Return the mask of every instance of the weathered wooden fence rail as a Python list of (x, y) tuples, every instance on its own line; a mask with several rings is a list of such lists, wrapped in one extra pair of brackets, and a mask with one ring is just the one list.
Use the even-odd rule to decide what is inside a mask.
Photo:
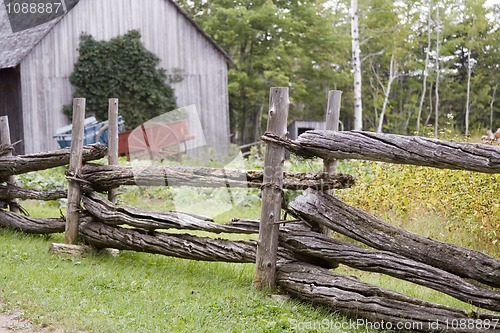
[[(86, 164), (81, 171), (81, 178), (96, 190), (107, 190), (114, 187), (126, 185), (161, 186), (184, 186), (207, 187), (224, 187), (261, 188), (265, 171), (255, 170), (242, 170), (202, 167), (173, 167), (153, 166), (141, 167), (107, 166), (92, 164)], [(351, 187), (354, 183), (354, 179), (351, 175), (341, 174), (330, 175), (326, 173), (312, 173), (284, 172), (283, 189), (302, 190), (309, 188), (320, 189), (341, 189)]]
[[(0, 159), (0, 179), (4, 179), (9, 176), (22, 174), (34, 171), (38, 171), (68, 165), (70, 158), (70, 148), (66, 148), (54, 151), (20, 156), (2, 156)], [(94, 144), (83, 147), (83, 161), (86, 162), (100, 159), (106, 156), (106, 146), (99, 144)]]
[(500, 147), (495, 145), (464, 143), (414, 136), (408, 136), (357, 131), (341, 132), (316, 130), (303, 133), (296, 141), (282, 138), (267, 132), (262, 138), (264, 141), (277, 143), (285, 146), (291, 151), (301, 156), (308, 157), (320, 157), (324, 159), (356, 159), (425, 166), (440, 168), (466, 170), (487, 173), (500, 173)]
[(500, 260), (487, 255), (481, 252), (467, 249), (414, 234), (384, 222), (377, 218), (361, 210), (351, 206), (332, 196), (316, 191), (311, 190), (298, 197), (288, 207), (299, 217), (307, 221), (311, 220), (328, 227), (340, 233), (374, 248), (399, 254), (403, 256), (447, 271), (462, 277), (473, 279), (496, 288), (500, 288)]
[[(444, 141), (425, 138), (362, 132), (309, 131), (293, 142), (284, 136), (283, 123), (278, 120), (272, 133), (266, 133), (262, 139), (268, 143), (266, 164), (263, 171), (248, 171), (223, 169), (150, 166), (139, 168), (86, 164), (69, 177), (79, 185), (82, 195), (81, 207), (76, 207), (79, 237), (96, 248), (112, 248), (160, 254), (188, 259), (248, 263), (257, 263), (255, 286), (272, 287), (276, 283), (285, 291), (302, 299), (329, 306), (344, 314), (375, 322), (385, 321), (395, 328), (402, 323), (416, 332), (473, 332), (500, 333), (500, 315), (471, 313), (459, 309), (426, 302), (385, 289), (369, 285), (354, 278), (340, 275), (327, 270), (342, 264), (361, 270), (385, 274), (434, 289), (481, 308), (500, 312), (500, 260), (483, 253), (440, 242), (413, 234), (388, 224), (335, 198), (328, 190), (352, 187), (354, 180), (350, 175), (334, 174), (334, 159), (359, 159), (493, 173), (500, 173), (500, 147)], [(220, 224), (202, 216), (178, 212), (154, 212), (116, 204), (116, 187), (136, 184), (150, 186), (252, 187), (267, 190), (267, 206), (263, 207), (261, 221), (238, 220)], [(0, 146), (0, 180), (6, 180), (9, 176), (69, 164), (70, 149), (34, 155), (7, 157), (12, 146)], [(52, 233), (65, 231), (69, 223), (63, 218), (37, 219), (0, 209), (0, 226), (21, 230), (28, 233)], [(281, 154), (271, 153), (282, 148), (306, 157), (316, 156), (325, 159), (325, 173), (297, 173), (283, 172)], [(9, 202), (16, 198), (42, 200), (51, 200), (66, 197), (68, 191), (62, 190), (43, 192), (20, 188), (12, 184), (0, 185), (0, 201)], [(195, 230), (212, 233), (259, 234), (259, 241), (235, 241), (168, 232), (167, 229)], [(288, 93), (283, 89), (271, 90), (270, 118), (281, 117), (287, 106)], [(287, 211), (297, 217), (296, 221), (281, 221), (282, 190), (307, 190), (288, 205)], [(318, 227), (326, 227), (374, 248), (368, 249), (325, 236)], [(87, 162), (104, 157), (107, 149), (100, 145), (84, 146), (82, 161)], [(474, 320), (498, 322), (495, 326), (456, 327), (448, 323)], [(330, 124), (336, 123), (332, 105), (340, 106), (340, 93), (329, 95)], [(109, 191), (111, 202), (93, 191)], [(116, 114), (117, 101), (110, 102), (110, 114)]]
[[(333, 238), (312, 232), (308, 229), (289, 231), (285, 224), (285, 232), (280, 232), (280, 245), (293, 251), (296, 256), (302, 255), (326, 262), (343, 264), (350, 267), (365, 271), (380, 273), (388, 275), (440, 291), (465, 302), (487, 309), (500, 312), (500, 294), (479, 284), (475, 284), (447, 271), (441, 267), (436, 267), (387, 251), (368, 249)], [(495, 261), (494, 257), (489, 259)]]
[[(343, 314), (352, 317), (361, 318), (365, 321), (371, 322), (374, 327), (407, 332), (474, 333), (499, 333), (500, 329), (493, 324), (488, 326), (479, 323), (497, 323), (500, 316), (490, 314), (476, 314), (472, 316), (464, 310), (423, 301), (365, 283), (354, 277), (337, 274), (326, 269), (303, 263), (290, 263), (279, 268), (277, 277), (279, 286), (298, 298), (314, 303), (330, 307)], [(381, 327), (381, 323), (385, 323), (384, 327)]]

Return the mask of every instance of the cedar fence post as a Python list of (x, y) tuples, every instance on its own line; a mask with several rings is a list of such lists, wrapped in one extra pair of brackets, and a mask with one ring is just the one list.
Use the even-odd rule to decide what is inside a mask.
[[(11, 144), (10, 129), (8, 120), (8, 116), (0, 116), (0, 144), (9, 145)], [(11, 212), (15, 213), (19, 213), (20, 211), (18, 204), (18, 199), (12, 199), (9, 203), (9, 208)], [(13, 176), (8, 176), (7, 180), (7, 184), (11, 185), (15, 185), (16, 181), (16, 177), (12, 175)], [(12, 152), (10, 152), (5, 156), (12, 156)]]
[[(267, 143), (264, 162), (264, 175), (262, 189), (262, 207), (256, 258), (256, 268), (254, 278), (254, 286), (258, 289), (274, 289), (276, 285), (276, 269), (279, 226), (282, 198), (283, 169), (285, 153), (285, 147), (273, 143)], [(288, 88), (284, 87), (273, 87), (270, 90), (267, 132), (283, 137), (287, 135), (287, 123), (289, 103), (289, 95)]]
[[(328, 102), (326, 116), (326, 130), (338, 131), (339, 127), (340, 110), (341, 100), (342, 91), (338, 90), (332, 90), (328, 92)], [(324, 162), (324, 172), (326, 172), (330, 175), (334, 175), (336, 173), (336, 169), (337, 161), (334, 159), (325, 159)]]
[[(108, 128), (108, 165), (118, 165), (118, 103), (118, 99), (114, 98), (109, 99), (108, 118), (109, 123)], [(116, 204), (118, 195), (118, 188), (114, 188), (108, 190), (108, 198), (112, 203)]]
[[(85, 107), (85, 98), (74, 98), (73, 103), (72, 136), (70, 160), (68, 174), (73, 177), (77, 177), (82, 166), (83, 141), (84, 129)], [(79, 217), (79, 213), (81, 197), (81, 192), (79, 183), (73, 179), (68, 179), (68, 193), (67, 212), (65, 232), (65, 244), (76, 244), (78, 239)]]
[[(328, 98), (326, 115), (325, 123), (326, 121), (325, 128), (327, 130), (338, 131), (339, 127), (340, 111), (341, 99), (342, 91), (338, 90), (330, 90), (328, 93)], [(333, 176), (336, 172), (337, 160), (333, 159), (324, 159), (324, 170), (329, 176)], [(330, 229), (321, 225), (321, 230), (323, 234), (328, 235), (330, 234)], [(326, 193), (332, 194), (334, 190), (327, 190)]]

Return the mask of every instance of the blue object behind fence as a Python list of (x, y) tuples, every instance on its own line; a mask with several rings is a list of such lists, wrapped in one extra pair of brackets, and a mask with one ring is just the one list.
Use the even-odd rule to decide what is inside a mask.
[[(98, 142), (107, 146), (108, 142), (108, 121), (98, 122), (92, 123), (92, 122), (84, 127), (83, 145), (93, 144)], [(69, 126), (69, 130), (65, 132), (54, 135), (54, 137), (58, 143), (61, 148), (66, 148), (71, 146), (72, 130)], [(118, 128), (119, 132), (123, 132), (125, 129), (124, 120), (123, 122), (122, 116), (118, 116)]]

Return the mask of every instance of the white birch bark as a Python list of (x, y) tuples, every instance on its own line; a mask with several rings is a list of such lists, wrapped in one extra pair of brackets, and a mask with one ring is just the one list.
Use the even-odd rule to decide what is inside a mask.
[(428, 43), (427, 46), (426, 56), (423, 75), (422, 90), (417, 118), (417, 123), (416, 130), (418, 136), (420, 133), (420, 128), (422, 111), (426, 93), (426, 87), (428, 74), (429, 60), (429, 56), (431, 45), (431, 4), (429, 0), (429, 10), (427, 20)]
[(439, 111), (439, 76), (440, 70), (439, 66), (440, 64), (439, 60), (440, 54), (439, 55), (440, 39), (440, 10), (437, 6), (436, 23), (437, 21), (436, 38), (436, 72), (435, 95), (435, 119), (434, 134), (435, 138), (438, 138), (438, 131)]
[(362, 130), (362, 84), (361, 71), (360, 48), (359, 36), (358, 11), (358, 5), (357, 0), (351, 0), (351, 27), (352, 49), (352, 65), (354, 77), (354, 130)]
[(384, 93), (384, 99), (379, 119), (379, 121), (377, 129), (377, 133), (382, 133), (384, 117), (388, 105), (390, 92), (391, 92), (391, 88), (393, 81), (398, 77), (397, 72), (394, 53), (393, 53), (391, 57), (389, 74), (389, 78), (387, 84), (388, 85), (384, 88), (379, 78), (377, 76), (377, 79), (381, 85)]

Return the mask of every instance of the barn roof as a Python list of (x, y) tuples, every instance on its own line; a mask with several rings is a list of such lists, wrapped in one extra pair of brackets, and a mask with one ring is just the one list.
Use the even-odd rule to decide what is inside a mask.
[[(0, 69), (14, 67), (18, 65), (24, 58), (59, 22), (80, 0), (67, 0), (63, 3), (64, 7), (59, 14), (36, 15), (30, 20), (23, 16), (19, 20), (20, 16), (9, 15), (5, 6), (0, 5)], [(211, 36), (207, 33), (190, 17), (188, 13), (173, 0), (164, 0), (170, 2), (223, 56), (229, 64), (234, 65), (234, 61)]]

